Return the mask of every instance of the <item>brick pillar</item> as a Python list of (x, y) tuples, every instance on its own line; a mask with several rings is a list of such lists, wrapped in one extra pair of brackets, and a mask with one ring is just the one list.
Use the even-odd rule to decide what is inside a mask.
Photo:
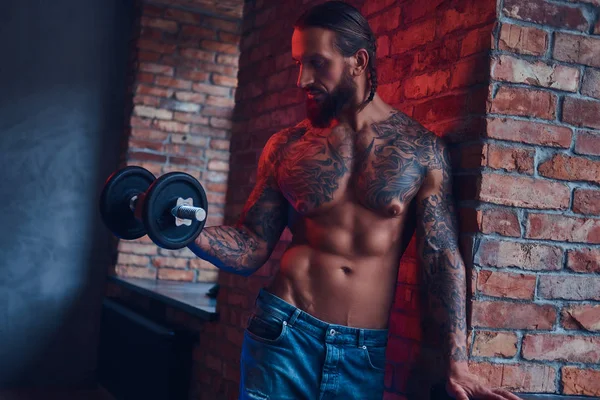
[[(238, 67), (241, 18), (243, 5), (241, 1), (151, 1), (139, 0), (137, 4), (137, 14), (132, 41), (130, 73), (130, 118), (127, 123), (123, 157), (123, 164), (143, 166), (158, 176), (173, 171), (187, 172), (199, 180), (207, 192), (209, 207), (207, 226), (223, 224), (229, 165), (229, 150)], [(172, 251), (157, 248), (147, 236), (135, 241), (119, 241), (116, 274), (127, 277), (203, 282), (217, 281), (217, 269), (210, 264), (198, 259), (187, 249)]]
[(519, 391), (573, 395), (600, 396), (597, 352), (600, 347), (600, 307), (596, 304), (600, 297), (600, 218), (600, 160), (600, 90), (600, 31), (597, 23), (600, 7), (597, 1), (556, 2), (537, 0), (499, 0), (498, 28), (494, 32), (494, 49), (491, 59), (491, 78), (486, 135), (481, 156), (482, 171), (477, 214), (478, 234), (475, 249), (475, 292), (472, 317), (474, 331), (472, 347), (472, 368), (487, 382)]

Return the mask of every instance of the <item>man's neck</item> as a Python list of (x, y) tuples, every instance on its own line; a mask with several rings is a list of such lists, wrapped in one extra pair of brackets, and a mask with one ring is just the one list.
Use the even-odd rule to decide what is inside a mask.
[(372, 124), (388, 118), (391, 107), (388, 105), (376, 94), (373, 99), (373, 100), (363, 105), (363, 104), (353, 106), (343, 111), (335, 124), (339, 123), (348, 124), (353, 130), (357, 132), (366, 128)]

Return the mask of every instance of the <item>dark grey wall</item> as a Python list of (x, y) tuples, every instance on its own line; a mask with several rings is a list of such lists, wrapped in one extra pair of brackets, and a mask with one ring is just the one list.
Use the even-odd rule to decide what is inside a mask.
[(111, 261), (112, 244), (99, 219), (97, 203), (103, 181), (117, 165), (119, 146), (123, 122), (128, 43), (132, 14), (132, 0), (1, 0), (0, 5), (0, 387), (52, 385), (71, 386), (95, 383), (97, 334), (107, 266)]

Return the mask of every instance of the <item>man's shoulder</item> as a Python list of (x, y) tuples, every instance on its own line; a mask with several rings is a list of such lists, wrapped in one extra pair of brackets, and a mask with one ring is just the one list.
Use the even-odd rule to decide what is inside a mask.
[(389, 121), (398, 136), (396, 143), (400, 145), (403, 143), (408, 146), (414, 148), (415, 154), (419, 159), (419, 162), (426, 167), (439, 166), (440, 160), (445, 156), (446, 148), (446, 144), (444, 139), (425, 127), (418, 121), (410, 117), (401, 111), (397, 111)]

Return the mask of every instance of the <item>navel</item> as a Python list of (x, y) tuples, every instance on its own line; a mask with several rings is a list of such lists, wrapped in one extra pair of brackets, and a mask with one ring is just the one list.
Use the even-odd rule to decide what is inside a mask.
[(346, 266), (342, 266), (341, 269), (346, 275), (348, 275), (352, 273), (352, 269), (350, 267)]

